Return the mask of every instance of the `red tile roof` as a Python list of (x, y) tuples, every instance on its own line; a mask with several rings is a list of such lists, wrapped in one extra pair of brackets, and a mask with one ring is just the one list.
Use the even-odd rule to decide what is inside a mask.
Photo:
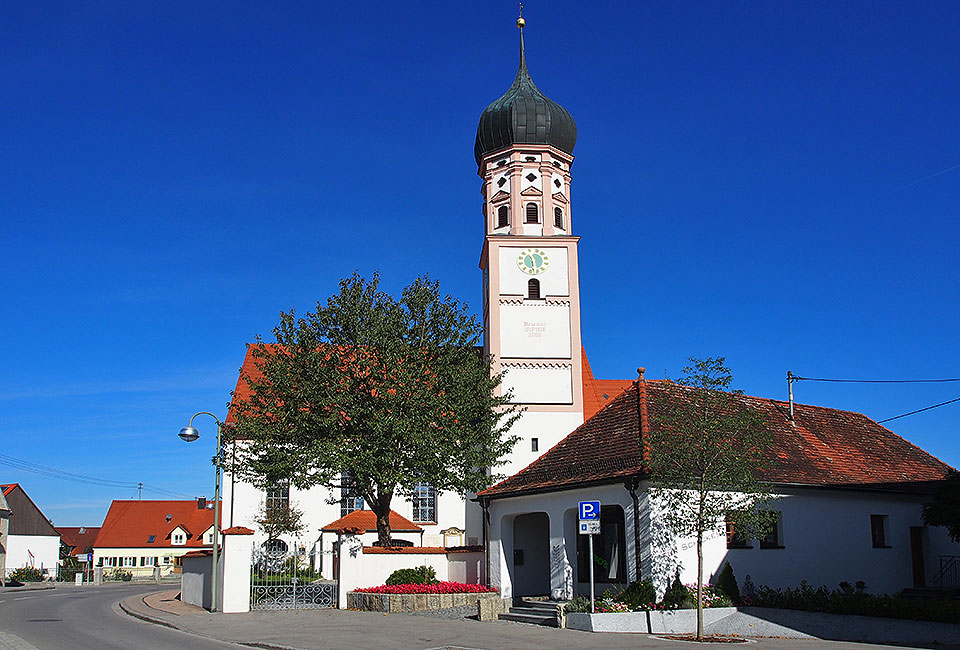
[(609, 403), (632, 384), (632, 380), (606, 380), (596, 379), (593, 375), (585, 350), (581, 348), (582, 367), (583, 371), (582, 375), (584, 410), (584, 420), (588, 419)]
[[(225, 420), (225, 424), (232, 424), (236, 423), (236, 414), (233, 407), (234, 403), (247, 402), (253, 394), (245, 377), (249, 377), (252, 381), (257, 381), (261, 380), (263, 376), (254, 354), (255, 344), (247, 344), (246, 347), (245, 357), (241, 367), (237, 382)], [(271, 349), (277, 346), (277, 344), (263, 344), (264, 348)]]
[(363, 547), (362, 554), (447, 554), (447, 549), (443, 547)]
[(0, 490), (2, 490), (4, 496), (7, 496), (19, 485), (15, 483), (13, 484), (4, 484), (0, 485)]
[(62, 543), (72, 548), (70, 554), (72, 556), (80, 556), (92, 551), (92, 547), (95, 546), (95, 541), (100, 530), (100, 527), (56, 527), (57, 532), (60, 534)]
[[(377, 532), (376, 516), (371, 510), (356, 510), (325, 526), (321, 530), (327, 532), (343, 531), (350, 529), (356, 529), (368, 532)], [(392, 510), (388, 513), (391, 532), (419, 532), (423, 529), (415, 523)]]
[[(212, 508), (199, 509), (196, 500), (181, 501), (165, 500), (116, 500), (112, 503), (96, 540), (96, 548), (133, 548), (137, 547), (166, 548), (199, 547), (203, 546), (201, 537), (214, 523), (214, 512)], [(167, 535), (178, 526), (197, 532), (189, 537), (184, 545), (174, 546)], [(155, 536), (154, 543), (147, 543), (151, 535)], [(171, 515), (171, 521), (167, 521), (167, 514)], [(213, 501), (206, 502), (212, 505)]]
[[(762, 477), (773, 483), (817, 486), (872, 487), (909, 491), (922, 490), (946, 476), (951, 467), (862, 414), (823, 407), (795, 404), (795, 425), (788, 421), (789, 404), (778, 400), (741, 396), (739, 400), (762, 417), (774, 439), (770, 452), (771, 466)], [(686, 389), (669, 381), (637, 382), (546, 453), (520, 472), (480, 494), (488, 498), (576, 487), (584, 484), (614, 482), (630, 476), (646, 475), (641, 432), (641, 411), (648, 411), (643, 425), (656, 428), (659, 414), (669, 408), (672, 401), (685, 399)]]

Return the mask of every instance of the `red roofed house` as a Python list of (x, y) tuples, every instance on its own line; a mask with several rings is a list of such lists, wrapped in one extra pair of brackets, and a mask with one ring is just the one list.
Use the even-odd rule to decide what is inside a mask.
[(19, 484), (2, 484), (0, 488), (7, 503), (10, 512), (8, 533), (6, 543), (5, 569), (7, 574), (15, 569), (23, 567), (31, 567), (39, 569), (46, 577), (54, 578), (59, 560), (60, 536), (49, 520)]
[[(960, 546), (949, 539), (944, 529), (923, 526), (920, 507), (952, 468), (860, 413), (796, 404), (792, 423), (787, 402), (743, 396), (738, 399), (761, 415), (774, 439), (766, 479), (781, 498), (773, 506), (781, 514), (776, 529), (762, 539), (742, 539), (728, 535), (723, 521), (705, 537), (704, 552), (706, 578), (729, 561), (741, 583), (748, 574), (756, 585), (797, 586), (803, 579), (814, 585), (864, 580), (870, 593), (892, 593), (907, 587), (936, 584), (941, 581), (939, 558), (960, 556)], [(609, 585), (624, 584), (639, 576), (652, 577), (662, 586), (679, 566), (683, 582), (695, 582), (697, 561), (693, 539), (677, 539), (658, 526), (657, 505), (646, 492), (652, 478), (643, 466), (643, 442), (672, 402), (685, 399), (686, 389), (669, 381), (636, 381), (589, 420), (525, 469), (478, 495), (490, 514), (489, 555), (491, 582), (506, 596), (550, 594), (558, 599), (588, 592), (589, 568), (585, 537), (578, 534), (578, 501), (598, 500), (602, 503), (601, 534), (595, 538), (595, 554), (604, 559), (594, 567), (600, 593)]]
[(118, 568), (143, 576), (152, 575), (154, 566), (160, 566), (162, 575), (179, 571), (181, 556), (190, 551), (212, 547), (214, 515), (213, 501), (198, 500), (114, 500), (111, 505), (93, 547), (94, 565), (110, 569)]
[(84, 562), (88, 553), (92, 553), (100, 527), (55, 527), (61, 537), (61, 544), (64, 548), (66, 555), (70, 557), (75, 557)]

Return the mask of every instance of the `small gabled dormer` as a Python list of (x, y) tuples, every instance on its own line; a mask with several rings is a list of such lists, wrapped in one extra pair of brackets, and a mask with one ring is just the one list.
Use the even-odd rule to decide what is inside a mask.
[(171, 540), (171, 545), (176, 546), (185, 545), (192, 535), (184, 526), (177, 526), (168, 534), (167, 538)]
[(211, 525), (201, 536), (201, 544), (206, 545), (213, 545), (214, 541), (214, 527)]

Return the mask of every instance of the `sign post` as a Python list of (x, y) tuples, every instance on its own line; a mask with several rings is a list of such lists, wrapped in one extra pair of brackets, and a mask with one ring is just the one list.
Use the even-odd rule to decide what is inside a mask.
[(588, 536), (588, 550), (589, 556), (588, 560), (589, 570), (591, 613), (595, 613), (595, 592), (593, 535), (600, 533), (600, 501), (579, 501), (579, 533)]

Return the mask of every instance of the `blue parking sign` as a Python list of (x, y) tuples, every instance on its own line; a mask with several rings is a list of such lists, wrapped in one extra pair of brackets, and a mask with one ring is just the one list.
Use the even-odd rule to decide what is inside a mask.
[(582, 521), (600, 520), (600, 500), (595, 501), (579, 501), (579, 519)]

